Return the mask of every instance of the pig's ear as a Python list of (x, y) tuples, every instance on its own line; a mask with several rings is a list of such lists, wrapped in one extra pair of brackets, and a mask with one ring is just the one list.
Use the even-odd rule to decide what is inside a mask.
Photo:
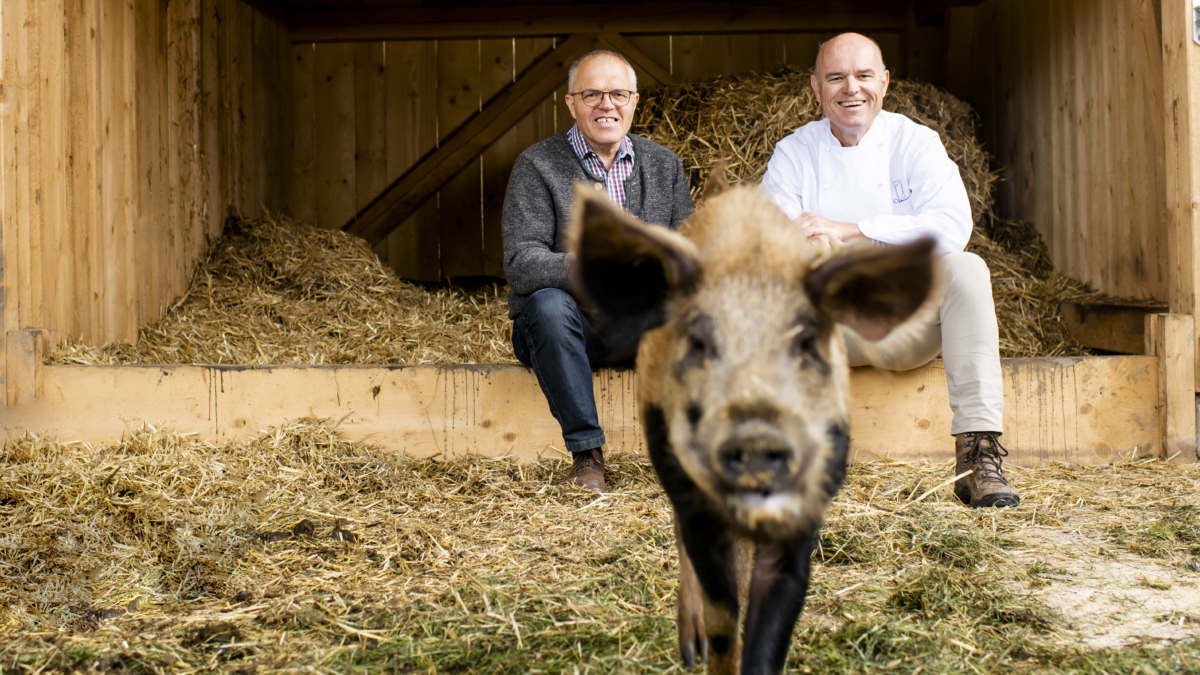
[(605, 196), (578, 186), (575, 190), (575, 204), (569, 232), (568, 247), (572, 261), (569, 273), (573, 290), (593, 315), (598, 314), (608, 330), (618, 335), (637, 335), (663, 323), (663, 306), (670, 295), (691, 292), (697, 284), (700, 273), (698, 252), (690, 241), (665, 227), (644, 224), (621, 209)]
[(722, 192), (728, 189), (729, 185), (727, 170), (727, 164), (725, 160), (721, 159), (714, 162), (711, 168), (702, 193), (702, 198), (707, 199), (713, 197)]
[(816, 307), (836, 321), (850, 327), (868, 340), (879, 340), (917, 311), (935, 290), (937, 277), (933, 252), (935, 242), (930, 238), (924, 238), (908, 244), (897, 246), (868, 246), (856, 247), (835, 255), (809, 270), (804, 281), (805, 290)]

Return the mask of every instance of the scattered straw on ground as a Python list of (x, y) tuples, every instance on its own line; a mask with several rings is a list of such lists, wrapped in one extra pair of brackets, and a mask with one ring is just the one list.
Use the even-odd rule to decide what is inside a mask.
[[(63, 343), (50, 358), (51, 362), (120, 364), (515, 363), (509, 340), (505, 285), (499, 282), (470, 291), (452, 287), (425, 287), (403, 282), (380, 263), (362, 239), (274, 217), (235, 223), (212, 249), (184, 296), (171, 307), (163, 319), (141, 330), (135, 344), (117, 343), (101, 347)], [(1059, 305), (1064, 300), (1105, 300), (1082, 284), (1053, 271), (1042, 239), (1033, 225), (994, 218), (992, 211), (992, 188), (998, 176), (975, 136), (976, 116), (968, 104), (928, 84), (896, 80), (891, 84), (885, 107), (907, 115), (939, 132), (951, 157), (959, 164), (977, 225), (968, 249), (981, 255), (991, 266), (1001, 334), (1001, 354), (1006, 357), (1063, 356), (1088, 353), (1061, 327)], [(799, 126), (821, 116), (804, 72), (788, 71), (779, 74), (720, 77), (649, 93), (642, 99), (635, 130), (679, 153), (697, 195), (713, 162), (725, 159), (733, 180), (760, 180), (775, 143)]]
[[(611, 460), (612, 494), (596, 495), (554, 483), (567, 466), (562, 458), (524, 465), (505, 459), (412, 460), (339, 437), (334, 429), (311, 420), (264, 431), (255, 441), (216, 445), (147, 428), (117, 445), (89, 448), (30, 437), (5, 443), (0, 464), (0, 671), (129, 669), (140, 672), (239, 670), (549, 672), (677, 672), (673, 610), (677, 568), (668, 508), (646, 459), (617, 454)], [(1112, 466), (1009, 469), (1024, 501), (1012, 510), (970, 510), (955, 503), (949, 489), (950, 464), (856, 464), (831, 511), (816, 558), (811, 599), (793, 640), (792, 666), (814, 672), (1046, 672), (1176, 672), (1200, 669), (1200, 605), (1195, 596), (1200, 560), (1200, 467), (1132, 459)], [(1109, 570), (1135, 571), (1100, 581)]]

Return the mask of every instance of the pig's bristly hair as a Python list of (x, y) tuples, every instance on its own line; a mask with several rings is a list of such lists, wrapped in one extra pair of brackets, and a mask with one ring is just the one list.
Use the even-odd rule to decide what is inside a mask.
[(815, 258), (817, 251), (799, 232), (782, 211), (754, 186), (742, 184), (720, 191), (721, 199), (704, 199), (680, 231), (696, 245), (703, 262), (705, 275), (713, 278), (744, 273), (747, 269), (786, 279), (800, 279)]

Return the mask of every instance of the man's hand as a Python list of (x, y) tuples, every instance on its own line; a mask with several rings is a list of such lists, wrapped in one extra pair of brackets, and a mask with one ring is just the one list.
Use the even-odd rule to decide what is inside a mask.
[(800, 232), (814, 245), (827, 247), (832, 249), (854, 240), (864, 238), (864, 236), (856, 224), (831, 220), (822, 216), (806, 212), (792, 220), (799, 228)]

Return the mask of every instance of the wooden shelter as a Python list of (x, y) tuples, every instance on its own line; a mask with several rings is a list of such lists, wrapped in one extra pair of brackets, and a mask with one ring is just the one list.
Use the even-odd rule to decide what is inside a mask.
[[(571, 2), (553, 0), (429, 3), (410, 0), (5, 0), (0, 9), (0, 391), (0, 425), (8, 435), (33, 431), (94, 440), (110, 439), (136, 423), (160, 423), (221, 438), (246, 433), (286, 415), (319, 414), (343, 419), (348, 431), (418, 454), (463, 452), (535, 454), (558, 441), (531, 376), (521, 368), (291, 368), (47, 366), (40, 359), (47, 345), (68, 337), (98, 343), (135, 337), (138, 327), (158, 318), (181, 292), (228, 213), (252, 218), (268, 210), (362, 235), (403, 278), (434, 280), (501, 273), (499, 213), (509, 169), (518, 151), (569, 124), (561, 101), (568, 63), (588, 49), (607, 45), (633, 61), (643, 90), (666, 83), (811, 64), (819, 41), (844, 30), (864, 31), (880, 41), (894, 77), (928, 80), (973, 103), (981, 115), (983, 139), (1006, 175), (999, 194), (999, 212), (1038, 226), (1057, 269), (1112, 295), (1160, 302), (1166, 314), (1122, 306), (1073, 308), (1068, 317), (1089, 344), (1129, 356), (1005, 361), (1008, 442), (1019, 461), (1102, 461), (1131, 451), (1195, 459), (1199, 373), (1194, 325), (1200, 276), (1200, 45), (1188, 0), (800, 0), (792, 2)], [(857, 372), (856, 449), (889, 456), (949, 456), (945, 396), (937, 364), (899, 377)], [(606, 424), (630, 447), (639, 446), (630, 373), (599, 373)]]

